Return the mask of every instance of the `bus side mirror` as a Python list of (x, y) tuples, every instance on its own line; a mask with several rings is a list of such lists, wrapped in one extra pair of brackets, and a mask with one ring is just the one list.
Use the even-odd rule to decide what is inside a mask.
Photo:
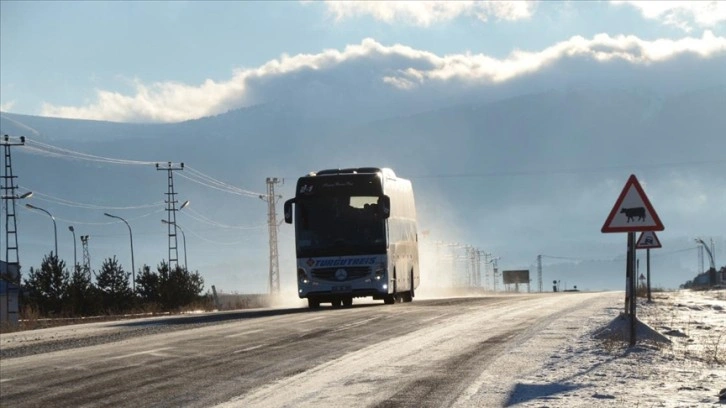
[(385, 219), (389, 218), (391, 213), (390, 208), (391, 208), (390, 201), (390, 197), (386, 195), (382, 196), (381, 195), (379, 202), (379, 206), (380, 216)]
[(291, 224), (293, 219), (292, 206), (295, 200), (293, 199), (288, 199), (284, 204), (284, 219), (286, 223)]

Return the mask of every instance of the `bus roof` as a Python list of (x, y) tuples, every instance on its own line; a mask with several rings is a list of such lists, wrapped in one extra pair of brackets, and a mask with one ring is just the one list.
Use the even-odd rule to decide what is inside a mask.
[(388, 168), (366, 167), (362, 167), (360, 168), (330, 169), (326, 169), (315, 172), (308, 173), (308, 176), (337, 175), (340, 174), (374, 174), (380, 172), (387, 178), (395, 178), (396, 176), (392, 169)]

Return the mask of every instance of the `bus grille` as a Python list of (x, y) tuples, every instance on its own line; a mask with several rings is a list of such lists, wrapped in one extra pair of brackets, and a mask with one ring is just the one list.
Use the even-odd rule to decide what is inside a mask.
[(370, 267), (358, 266), (360, 267), (346, 267), (342, 268), (338, 267), (326, 268), (318, 268), (312, 270), (312, 277), (323, 280), (334, 281), (341, 281), (335, 274), (338, 270), (343, 269), (346, 271), (346, 277), (342, 281), (350, 280), (359, 279), (368, 276), (370, 273)]

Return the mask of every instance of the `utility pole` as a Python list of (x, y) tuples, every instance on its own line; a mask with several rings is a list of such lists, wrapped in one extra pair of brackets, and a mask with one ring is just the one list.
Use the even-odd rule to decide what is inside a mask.
[(479, 256), (478, 255), (479, 250), (476, 248), (472, 248), (471, 257), (472, 269), (474, 276), (474, 286), (479, 288), (480, 284), (480, 268), (478, 265)]
[(73, 226), (72, 225), (68, 227), (70, 232), (72, 232), (73, 236), (74, 257), (74, 264), (72, 270), (73, 268), (74, 274), (78, 265), (77, 260), (76, 239), (75, 230)]
[(283, 197), (275, 194), (275, 185), (284, 182), (282, 179), (266, 177), (267, 195), (260, 195), (259, 198), (267, 202), (268, 206), (269, 251), (269, 286), (270, 294), (278, 294), (280, 290), (279, 267), (278, 244), (277, 234), (278, 230), (278, 224), (276, 218), (276, 202)]
[(484, 257), (484, 283), (483, 287), (488, 288), (490, 280), (489, 267), (489, 262), (490, 264), (489, 257), (492, 255), (483, 251), (482, 253)]
[(20, 274), (17, 233), (17, 227), (15, 201), (17, 199), (30, 197), (30, 193), (18, 197), (15, 191), (17, 187), (15, 183), (16, 176), (14, 176), (12, 170), (11, 147), (18, 146), (24, 146), (26, 137), (22, 136), (18, 139), (11, 139), (8, 135), (4, 135), (0, 142), (3, 147), (4, 153), (4, 171), (2, 177), (3, 182), (0, 195), (3, 201), (3, 205), (6, 211), (5, 216), (5, 261), (7, 265), (6, 277), (10, 282), (19, 284)]
[(91, 278), (90, 257), (88, 247), (88, 243), (89, 235), (81, 235), (80, 239), (82, 243), (82, 249), (83, 263), (82, 270), (87, 276), (90, 282)]
[(712, 249), (714, 248), (713, 244), (713, 240), (711, 240), (711, 250), (708, 246), (701, 238), (696, 238), (695, 241), (701, 245), (701, 246), (706, 252), (709, 258), (710, 267), (708, 271), (709, 275), (709, 279), (712, 285), (720, 283), (720, 279), (719, 279), (717, 274), (716, 265)]
[(481, 287), (481, 256), (483, 252), (482, 250), (476, 249), (474, 253), (475, 261), (475, 277), (476, 285), (477, 287)]
[(493, 288), (494, 292), (497, 292), (498, 286), (497, 278), (498, 270), (498, 261), (501, 257), (497, 257), (492, 259), (493, 271)]
[(473, 274), (471, 270), (471, 266), (469, 262), (470, 258), (471, 247), (468, 245), (464, 245), (464, 274), (465, 276), (464, 280), (467, 284), (464, 286), (472, 287), (471, 279)]
[(159, 170), (167, 171), (168, 189), (165, 202), (167, 207), (167, 216), (168, 238), (168, 254), (169, 270), (172, 271), (178, 267), (178, 247), (176, 221), (176, 211), (178, 211), (176, 207), (176, 194), (174, 190), (173, 175), (173, 171), (180, 171), (184, 169), (184, 162), (177, 166), (170, 162), (165, 165), (156, 164), (156, 169)]
[(537, 264), (538, 284), (538, 289), (541, 294), (543, 292), (542, 269), (542, 255), (538, 255), (537, 258)]

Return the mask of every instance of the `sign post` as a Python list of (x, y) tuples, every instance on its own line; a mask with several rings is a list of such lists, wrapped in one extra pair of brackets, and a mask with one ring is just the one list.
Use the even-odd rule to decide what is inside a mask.
[(647, 289), (648, 303), (652, 302), (651, 292), (650, 269), (650, 248), (661, 248), (662, 246), (657, 236), (654, 231), (644, 231), (639, 237), (636, 245), (636, 249), (646, 249), (647, 280)]
[(664, 227), (635, 175), (631, 175), (625, 185), (614, 205), (601, 230), (601, 233), (628, 232), (627, 240), (626, 273), (626, 290), (625, 309), (630, 321), (630, 347), (634, 346), (636, 342), (636, 291), (635, 252), (636, 248), (635, 239), (635, 232), (650, 231), (662, 231)]

